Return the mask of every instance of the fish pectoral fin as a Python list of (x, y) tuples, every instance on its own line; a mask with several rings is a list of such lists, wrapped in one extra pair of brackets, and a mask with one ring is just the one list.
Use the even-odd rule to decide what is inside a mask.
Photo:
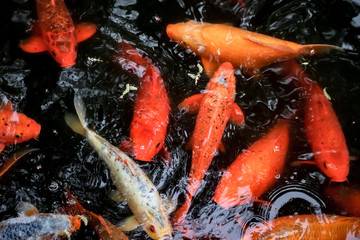
[[(25, 155), (31, 152), (39, 150), (40, 149), (34, 148), (30, 149), (26, 149), (19, 151), (15, 153), (11, 156), (9, 158), (1, 167), (0, 172), (0, 177), (8, 171), (11, 167), (12, 166), (21, 158)], [(0, 143), (0, 152), (2, 151), (1, 148), (6, 146), (2, 144), (2, 146)]]
[(12, 112), (14, 111), (12, 103), (6, 98), (2, 101), (0, 108), (1, 109), (7, 111)]
[(161, 150), (160, 148), (159, 154), (164, 161), (165, 161), (168, 166), (170, 166), (171, 162), (172, 158), (171, 160), (171, 156), (170, 154), (165, 147), (166, 146), (162, 146)]
[(135, 229), (140, 226), (139, 222), (136, 220), (135, 215), (133, 215), (131, 216), (126, 218), (119, 224), (116, 226), (122, 231), (131, 231)]
[(291, 163), (291, 165), (292, 167), (299, 166), (303, 164), (317, 165), (316, 164), (316, 162), (311, 160), (307, 161), (297, 160), (299, 161), (295, 161)]
[(23, 41), (19, 44), (19, 46), (23, 51), (31, 53), (36, 53), (43, 52), (48, 50), (48, 48), (45, 43), (42, 37), (38, 35), (34, 35)]
[(250, 42), (255, 43), (261, 45), (263, 47), (267, 47), (278, 51), (292, 53), (297, 53), (297, 51), (290, 47), (285, 45), (276, 44), (272, 44), (263, 42), (260, 40), (254, 38), (248, 37), (247, 40), (252, 41)]
[(187, 98), (180, 103), (178, 107), (179, 107), (179, 109), (183, 110), (192, 114), (196, 114), (198, 111), (200, 107), (201, 100), (202, 100), (204, 95), (202, 94), (197, 94), (192, 96), (188, 98)]
[(209, 78), (211, 78), (217, 69), (218, 69), (219, 65), (219, 64), (215, 62), (210, 60), (210, 59), (202, 57), (203, 58), (201, 58), (204, 69)]
[(83, 41), (89, 38), (93, 35), (95, 34), (96, 30), (96, 25), (91, 23), (82, 23), (77, 25), (76, 24), (75, 30), (76, 38), (78, 42), (78, 43)]
[(170, 214), (171, 213), (175, 211), (177, 207), (177, 203), (176, 200), (173, 199), (173, 197), (170, 197), (166, 199), (162, 199), (162, 205), (166, 212)]
[(29, 216), (34, 215), (39, 213), (38, 209), (33, 205), (29, 203), (25, 202), (19, 202), (16, 207), (16, 209), (19, 215), (22, 216)]
[(243, 126), (245, 121), (243, 112), (242, 111), (240, 107), (235, 103), (234, 104), (233, 102), (232, 107), (229, 120), (230, 120), (231, 123), (237, 126)]
[(114, 201), (117, 202), (122, 202), (126, 201), (126, 199), (120, 191), (116, 189), (117, 190), (112, 190), (109, 194), (109, 198)]
[(222, 141), (219, 143), (219, 145), (218, 150), (223, 153), (225, 153), (225, 147)]
[(132, 139), (129, 139), (122, 141), (119, 146), (119, 149), (129, 155), (131, 152), (132, 154), (133, 144), (134, 146)]

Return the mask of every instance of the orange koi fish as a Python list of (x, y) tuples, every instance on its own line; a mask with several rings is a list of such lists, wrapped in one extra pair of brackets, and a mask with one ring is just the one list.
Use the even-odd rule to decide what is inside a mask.
[(169, 118), (170, 108), (170, 104), (164, 82), (157, 68), (147, 59), (142, 58), (138, 52), (130, 45), (122, 41), (120, 54), (115, 59), (123, 68), (136, 74), (141, 80), (140, 86), (138, 89), (135, 101), (133, 118), (130, 127), (130, 141), (124, 141), (119, 147), (124, 150), (131, 148), (137, 160), (146, 161), (151, 161), (154, 156), (161, 150), (164, 154), (166, 159), (170, 162), (170, 157), (165, 149), (164, 144)]
[(305, 120), (305, 129), (307, 138), (314, 154), (315, 161), (299, 161), (302, 163), (316, 164), (320, 169), (323, 172), (330, 178), (332, 182), (342, 182), (347, 180), (347, 176), (349, 172), (349, 162), (350, 160), (345, 138), (339, 121), (332, 107), (330, 102), (325, 95), (322, 89), (304, 73), (302, 68), (293, 60), (283, 64), (293, 74), (297, 77), (299, 82), (302, 87), (305, 94), (304, 112)]
[(221, 139), (226, 125), (229, 120), (235, 124), (240, 125), (244, 124), (244, 116), (239, 106), (234, 102), (235, 90), (235, 77), (233, 71), (233, 67), (231, 63), (226, 62), (221, 65), (209, 82), (204, 93), (192, 96), (180, 103), (179, 108), (194, 112), (198, 110), (198, 114), (193, 135), (190, 141), (192, 148), (192, 161), (187, 190), (187, 196), (184, 204), (175, 214), (173, 218), (174, 225), (180, 227), (183, 223), (191, 204), (191, 201), (199, 186), (213, 158), (219, 147), (223, 147), (221, 143)]
[(242, 239), (245, 240), (265, 240), (286, 239), (290, 240), (307, 239), (330, 239), (334, 240), (355, 239), (360, 239), (360, 218), (356, 217), (348, 217), (333, 215), (294, 215), (292, 216), (286, 216), (275, 219), (271, 221), (267, 221), (255, 227), (247, 229)]
[(300, 56), (309, 56), (323, 52), (335, 48), (340, 49), (342, 48), (329, 45), (316, 44), (310, 45), (302, 45), (295, 43), (252, 32), (221, 24), (214, 24), (190, 21), (186, 22), (168, 25), (166, 30), (168, 37), (194, 52), (202, 58), (204, 67), (207, 73), (211, 75), (217, 68), (219, 64), (226, 61), (230, 62), (236, 67), (241, 67), (248, 72), (253, 72), (272, 63), (282, 61)]
[(279, 174), (281, 174), (285, 163), (289, 141), (289, 128), (290, 124), (289, 120), (281, 120), (269, 133), (257, 141), (245, 151), (239, 155), (226, 171), (219, 183), (216, 189), (213, 199), (216, 203), (227, 209), (238, 205), (247, 203), (255, 200), (268, 190), (276, 181)]
[(36, 239), (54, 239), (58, 237), (63, 236), (70, 237), (71, 233), (77, 230), (81, 227), (81, 219), (86, 223), (86, 219), (82, 216), (73, 216), (62, 214), (43, 213), (39, 213), (37, 209), (32, 205), (28, 203), (20, 203), (17, 210), (23, 212), (19, 217), (8, 219), (0, 222), (0, 239), (17, 239), (21, 240)]
[(29, 140), (33, 138), (36, 139), (40, 132), (41, 126), (36, 122), (32, 119), (21, 113), (14, 112), (12, 105), (9, 101), (5, 104), (4, 103), (0, 111), (0, 152), (2, 152), (6, 145), (10, 145), (24, 142)]
[(66, 68), (74, 65), (77, 55), (77, 44), (91, 37), (96, 32), (96, 28), (95, 24), (85, 23), (80, 24), (75, 27), (69, 12), (63, 0), (37, 0), (37, 12), (39, 20), (39, 26), (41, 31), (41, 35), (35, 35), (20, 43), (20, 48), (26, 52), (33, 53), (48, 51), (53, 58), (61, 65), (59, 66)]
[(326, 187), (324, 191), (324, 195), (328, 197), (330, 202), (335, 206), (343, 213), (345, 212), (346, 215), (360, 217), (360, 189), (353, 187), (342, 185), (333, 185)]
[(85, 209), (79, 202), (76, 197), (71, 194), (69, 190), (66, 189), (67, 206), (64, 206), (65, 213), (72, 215), (81, 215), (85, 216), (88, 221), (89, 226), (92, 227), (97, 234), (100, 240), (128, 240), (127, 236), (118, 228), (102, 217), (92, 212)]

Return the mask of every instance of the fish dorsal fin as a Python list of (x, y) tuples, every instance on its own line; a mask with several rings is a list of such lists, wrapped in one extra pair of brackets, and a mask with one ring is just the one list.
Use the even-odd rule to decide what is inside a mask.
[(13, 112), (14, 110), (13, 111), (13, 106), (11, 102), (7, 99), (5, 98), (1, 104), (1, 108), (0, 106), (1, 109), (6, 111)]
[(38, 209), (33, 205), (27, 202), (19, 202), (16, 207), (16, 209), (19, 215), (22, 216), (29, 216), (34, 215), (39, 213)]
[(261, 45), (261, 46), (270, 48), (278, 51), (285, 52), (293, 53), (297, 53), (297, 51), (288, 46), (284, 45), (276, 44), (267, 43), (258, 39), (257, 40), (255, 36), (248, 36), (247, 39), (253, 43), (255, 43)]

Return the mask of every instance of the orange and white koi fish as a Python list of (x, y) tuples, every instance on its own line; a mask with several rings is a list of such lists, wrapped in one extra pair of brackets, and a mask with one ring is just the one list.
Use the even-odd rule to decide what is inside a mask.
[(313, 152), (315, 161), (298, 161), (301, 163), (315, 164), (330, 178), (332, 182), (342, 182), (347, 180), (347, 176), (349, 172), (349, 165), (350, 159), (345, 137), (342, 130), (340, 123), (332, 107), (330, 102), (319, 85), (308, 77), (300, 66), (293, 60), (284, 63), (284, 66), (290, 73), (298, 78), (298, 82), (302, 87), (305, 97), (304, 110), (306, 135)]
[(334, 240), (355, 239), (360, 239), (360, 218), (356, 217), (348, 217), (333, 215), (293, 215), (291, 216), (286, 216), (277, 218), (271, 221), (266, 221), (254, 227), (252, 227), (246, 230), (242, 240), (265, 240), (286, 239), (290, 240), (307, 239), (330, 239)]
[(324, 195), (328, 197), (329, 201), (343, 214), (347, 214), (345, 215), (350, 216), (360, 217), (360, 189), (351, 186), (343, 185), (336, 185), (332, 184), (331, 186), (327, 186), (324, 190)]
[(216, 203), (227, 209), (238, 205), (247, 203), (255, 200), (268, 190), (276, 181), (278, 176), (281, 174), (284, 167), (289, 143), (289, 131), (290, 121), (283, 119), (266, 135), (257, 141), (246, 150), (238, 156), (236, 160), (229, 166), (219, 183), (215, 191), (215, 194), (213, 198)]
[(282, 61), (300, 56), (309, 56), (323, 52), (334, 48), (343, 50), (341, 48), (329, 45), (316, 44), (310, 45), (302, 45), (260, 34), (221, 24), (214, 24), (190, 21), (168, 25), (166, 30), (168, 37), (194, 52), (202, 58), (204, 67), (207, 73), (211, 75), (217, 69), (219, 64), (223, 62), (230, 62), (236, 67), (240, 67), (250, 73), (262, 68), (272, 63)]
[(77, 57), (77, 44), (87, 39), (93, 35), (96, 31), (96, 27), (94, 24), (86, 23), (79, 24), (75, 27), (69, 12), (63, 0), (37, 0), (37, 13), (39, 20), (39, 26), (41, 31), (41, 35), (35, 35), (20, 43), (20, 48), (26, 52), (33, 53), (48, 51), (53, 58), (61, 65), (59, 66), (66, 68), (74, 65)]
[(76, 132), (86, 137), (88, 141), (105, 163), (109, 169), (112, 180), (117, 189), (117, 193), (121, 199), (126, 201), (134, 215), (133, 220), (144, 229), (145, 232), (153, 239), (160, 239), (171, 238), (172, 234), (172, 228), (169, 220), (169, 216), (165, 204), (155, 186), (139, 166), (127, 155), (118, 148), (112, 145), (103, 138), (88, 128), (85, 121), (85, 109), (81, 98), (77, 96), (73, 100), (78, 117), (68, 114), (65, 117), (67, 124)]
[(225, 62), (218, 69), (207, 85), (205, 93), (195, 95), (187, 99), (180, 103), (179, 108), (184, 109), (190, 112), (194, 112), (198, 111), (194, 132), (189, 143), (192, 147), (192, 161), (188, 184), (186, 200), (182, 207), (176, 212), (172, 220), (174, 225), (180, 227), (182, 226), (191, 204), (191, 200), (199, 187), (204, 176), (213, 158), (219, 147), (223, 147), (221, 143), (221, 139), (228, 120), (237, 125), (244, 125), (244, 116), (239, 106), (234, 102), (235, 92), (235, 77), (233, 71), (233, 67), (231, 63)]
[(128, 240), (127, 236), (118, 228), (102, 217), (84, 208), (79, 202), (75, 196), (71, 194), (69, 190), (66, 189), (66, 193), (67, 203), (64, 207), (65, 213), (72, 215), (80, 215), (85, 216), (88, 221), (88, 225), (94, 229), (98, 236), (100, 240)]
[(157, 68), (147, 59), (142, 58), (140, 54), (130, 45), (122, 41), (120, 54), (114, 60), (124, 67), (123, 68), (136, 74), (141, 80), (140, 86), (138, 89), (135, 101), (133, 118), (130, 127), (130, 136), (131, 140), (123, 142), (120, 147), (123, 151), (130, 147), (132, 149), (136, 159), (143, 161), (151, 161), (154, 156), (161, 150), (166, 159), (170, 162), (170, 157), (165, 148), (164, 144), (169, 118), (170, 108), (170, 104), (164, 82)]
[(24, 142), (29, 140), (33, 138), (36, 139), (40, 133), (41, 127), (37, 122), (32, 119), (21, 113), (14, 112), (12, 104), (8, 101), (4, 104), (3, 104), (0, 110), (0, 152), (2, 152), (6, 145), (10, 145)]
[(24, 213), (18, 217), (5, 220), (0, 223), (0, 239), (12, 239), (25, 240), (32, 239), (36, 240), (47, 239), (54, 239), (61, 236), (65, 236), (69, 238), (72, 233), (80, 228), (82, 219), (86, 223), (86, 218), (83, 216), (73, 216), (62, 214), (43, 213), (39, 213), (37, 209), (31, 204), (22, 202), (18, 206), (18, 211)]

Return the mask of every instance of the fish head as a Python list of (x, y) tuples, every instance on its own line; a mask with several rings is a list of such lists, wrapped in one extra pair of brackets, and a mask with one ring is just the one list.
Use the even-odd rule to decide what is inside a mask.
[(48, 50), (50, 54), (55, 60), (57, 62), (61, 65), (60, 66), (64, 68), (73, 66), (75, 63), (77, 55), (77, 42), (74, 31), (71, 31), (67, 32), (62, 32), (57, 34), (55, 33), (49, 33), (47, 34)]
[(335, 162), (329, 161), (324, 161), (321, 167), (320, 168), (331, 180), (331, 182), (343, 182), (347, 180), (347, 176), (349, 172), (349, 165), (347, 164), (339, 164)]
[(223, 62), (210, 80), (207, 86), (207, 90), (213, 90), (216, 88), (220, 86), (224, 87), (229, 90), (228, 91), (229, 95), (234, 98), (235, 90), (236, 78), (235, 80), (234, 72), (232, 64), (228, 62)]
[(0, 111), (1, 118), (0, 125), (0, 131), (2, 135), (2, 139), (8, 143), (19, 143), (27, 141), (38, 136), (42, 127), (37, 122), (32, 119), (21, 113), (5, 111)]
[[(147, 161), (151, 161), (152, 159), (159, 151), (163, 146), (164, 139), (160, 139), (159, 135), (154, 132), (155, 130), (151, 128), (147, 128), (144, 126), (140, 127), (142, 128), (131, 128), (135, 130), (131, 132), (131, 137), (133, 140), (133, 151), (136, 159), (138, 160)], [(136, 129), (140, 130), (142, 131), (136, 131)]]
[(140, 218), (143, 218), (138, 222), (143, 222), (142, 227), (147, 234), (153, 239), (172, 239), (172, 228), (167, 214), (165, 210), (161, 209), (160, 212), (155, 213), (148, 211), (141, 214)]
[(202, 41), (202, 37), (201, 36), (202, 32), (201, 30), (202, 26), (207, 24), (191, 21), (187, 21), (189, 22), (185, 22), (174, 24), (169, 24), (166, 29), (167, 34), (169, 38), (177, 42), (184, 47), (196, 52), (199, 53), (205, 50), (205, 45)]

